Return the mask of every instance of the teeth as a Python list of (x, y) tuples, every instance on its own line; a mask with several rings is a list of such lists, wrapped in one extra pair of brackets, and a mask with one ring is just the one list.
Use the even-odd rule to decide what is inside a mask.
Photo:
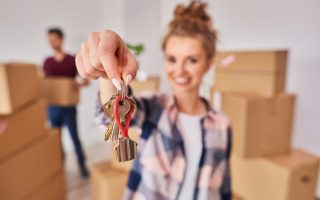
[(188, 78), (180, 77), (176, 77), (175, 79), (175, 83), (176, 82), (180, 84), (183, 84), (187, 82), (188, 82), (189, 79)]

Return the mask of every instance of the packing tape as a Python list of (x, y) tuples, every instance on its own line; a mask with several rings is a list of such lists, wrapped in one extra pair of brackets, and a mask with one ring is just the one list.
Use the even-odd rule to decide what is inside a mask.
[(228, 55), (223, 59), (222, 59), (221, 63), (221, 67), (227, 67), (231, 64), (236, 60), (236, 55), (234, 54), (230, 54)]

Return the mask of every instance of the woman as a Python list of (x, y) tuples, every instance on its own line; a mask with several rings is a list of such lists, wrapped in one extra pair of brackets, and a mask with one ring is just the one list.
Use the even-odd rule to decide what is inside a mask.
[[(229, 169), (229, 160), (231, 145), (231, 132), (229, 120), (224, 114), (212, 110), (207, 101), (199, 96), (199, 88), (203, 77), (210, 67), (215, 53), (216, 39), (216, 33), (212, 26), (210, 17), (205, 10), (206, 5), (198, 2), (192, 2), (186, 7), (180, 5), (175, 9), (174, 18), (170, 24), (168, 32), (163, 40), (164, 67), (173, 92), (172, 96), (164, 94), (154, 94), (134, 97), (137, 103), (137, 109), (133, 116), (132, 123), (142, 128), (142, 132), (138, 148), (138, 157), (134, 162), (129, 177), (128, 186), (123, 199), (205, 199), (222, 200), (231, 199), (231, 183)], [(117, 34), (111, 31), (106, 31), (99, 33), (91, 33), (87, 42), (82, 45), (81, 51), (76, 58), (77, 65), (79, 72), (84, 78), (91, 79), (100, 78), (100, 103), (98, 107), (98, 111), (104, 124), (108, 123), (101, 109), (101, 105), (108, 101), (115, 92), (114, 86), (120, 90), (120, 79), (124, 79), (127, 86), (135, 76), (138, 68), (136, 60), (126, 48), (125, 44)]]

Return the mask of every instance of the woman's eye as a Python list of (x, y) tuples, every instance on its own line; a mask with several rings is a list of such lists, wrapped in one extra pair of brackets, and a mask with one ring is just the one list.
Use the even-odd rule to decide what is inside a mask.
[(198, 62), (198, 60), (194, 58), (190, 58), (188, 59), (190, 63), (194, 64)]
[(175, 61), (176, 61), (174, 57), (169, 57), (168, 56), (167, 61), (171, 63), (175, 63)]

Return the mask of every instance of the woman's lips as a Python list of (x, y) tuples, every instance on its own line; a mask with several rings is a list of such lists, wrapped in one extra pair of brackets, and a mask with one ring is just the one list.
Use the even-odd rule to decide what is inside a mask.
[(173, 79), (176, 84), (181, 85), (186, 85), (190, 83), (191, 82), (191, 78), (189, 77), (176, 77)]

